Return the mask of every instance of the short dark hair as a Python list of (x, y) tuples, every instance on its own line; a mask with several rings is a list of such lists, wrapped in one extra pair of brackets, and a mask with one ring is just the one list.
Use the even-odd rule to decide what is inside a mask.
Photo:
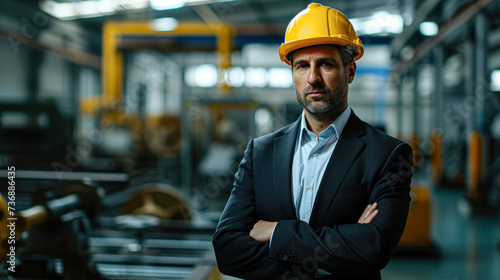
[[(336, 48), (340, 55), (344, 66), (346, 66), (353, 61), (353, 55), (352, 55), (341, 46), (337, 45), (327, 45)], [(293, 56), (295, 53), (304, 48), (300, 48), (289, 53), (287, 56), (291, 64), (292, 66), (293, 64)]]

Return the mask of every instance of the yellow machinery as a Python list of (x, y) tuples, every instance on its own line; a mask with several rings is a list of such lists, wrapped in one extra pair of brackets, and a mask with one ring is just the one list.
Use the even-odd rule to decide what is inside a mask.
[[(119, 109), (122, 102), (123, 84), (123, 53), (125, 46), (121, 46), (121, 40), (123, 36), (128, 36), (132, 35), (136, 37), (147, 36), (179, 36), (192, 35), (213, 36), (217, 36), (217, 44), (216, 49), (219, 55), (219, 65), (220, 77), (224, 77), (225, 71), (231, 67), (231, 54), (233, 50), (232, 40), (235, 28), (230, 25), (219, 23), (210, 24), (196, 23), (180, 23), (173, 31), (158, 31), (151, 22), (107, 22), (104, 27), (103, 36), (102, 75), (102, 96), (85, 99), (81, 101), (80, 111), (85, 114), (96, 114), (99, 109), (106, 108), (116, 113), (109, 115), (109, 119), (117, 121), (123, 118), (123, 113)], [(219, 87), (223, 92), (229, 90), (229, 86), (224, 80), (220, 79)]]
[[(102, 101), (104, 106), (111, 106), (120, 102), (122, 97), (123, 73), (123, 46), (120, 46), (121, 37), (126, 35), (143, 36), (203, 35), (215, 35), (218, 39), (216, 48), (219, 54), (219, 68), (222, 72), (226, 70), (231, 66), (232, 38), (234, 32), (234, 28), (227, 24), (216, 24), (186, 23), (181, 23), (173, 31), (158, 31), (151, 22), (107, 22), (104, 27), (103, 36), (103, 55), (102, 59), (103, 96)], [(221, 82), (220, 87), (224, 88), (228, 87), (227, 83)]]
[(416, 186), (412, 186), (410, 207), (409, 211), (408, 218), (404, 232), (398, 246), (396, 253), (397, 255), (410, 256), (437, 257), (439, 253), (432, 241), (431, 236), (431, 196), (428, 188)]
[[(219, 77), (226, 77), (226, 72), (231, 66), (231, 55), (233, 51), (232, 41), (235, 30), (233, 26), (221, 23), (206, 24), (202, 23), (180, 23), (173, 31), (158, 31), (152, 22), (106, 22), (103, 29), (102, 76), (102, 95), (80, 100), (80, 113), (84, 115), (97, 116), (102, 127), (115, 125), (127, 127), (138, 139), (136, 146), (134, 150), (135, 154), (145, 154), (144, 146), (155, 155), (169, 156), (177, 154), (180, 149), (180, 118), (176, 116), (162, 115), (158, 116), (130, 114), (125, 112), (123, 96), (124, 72), (124, 51), (131, 47), (123, 43), (123, 38), (133, 36), (134, 38), (149, 37), (192, 36), (216, 36), (217, 42), (214, 48), (218, 54), (218, 61)], [(163, 185), (153, 185), (138, 191), (122, 204), (120, 214), (145, 215), (151, 215), (161, 218), (175, 218), (189, 221), (191, 213), (175, 191)], [(193, 275), (209, 275), (204, 278), (191, 277), (188, 279), (221, 279), (220, 272), (212, 265), (205, 265), (194, 269), (203, 273), (193, 273)], [(223, 78), (220, 78), (218, 85), (219, 92), (223, 94), (230, 92), (230, 87)], [(166, 209), (164, 205), (170, 205)], [(209, 264), (214, 262), (203, 262)]]
[[(158, 31), (154, 23), (147, 21), (142, 22), (110, 21), (104, 24), (102, 42), (102, 95), (80, 99), (80, 113), (84, 115), (97, 116), (101, 127), (105, 129), (115, 125), (125, 127), (130, 130), (137, 140), (132, 153), (134, 158), (134, 168), (139, 169), (147, 151), (162, 156), (174, 156), (180, 151), (180, 117), (168, 115), (148, 115), (140, 116), (136, 113), (127, 113), (123, 107), (124, 61), (124, 51), (132, 47), (123, 42), (125, 37), (133, 36), (134, 38), (151, 37), (196, 36), (214, 36), (218, 39), (214, 48), (218, 54), (219, 77), (227, 77), (226, 72), (231, 66), (231, 56), (233, 49), (232, 41), (235, 31), (233, 26), (222, 23), (207, 24), (203, 23), (179, 23), (175, 29), (170, 31)], [(227, 82), (222, 78), (218, 82), (219, 93), (227, 93), (231, 91)]]

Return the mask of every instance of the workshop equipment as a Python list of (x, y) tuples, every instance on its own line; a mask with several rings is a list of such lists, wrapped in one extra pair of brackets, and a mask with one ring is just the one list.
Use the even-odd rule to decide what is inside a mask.
[[(18, 238), (16, 248), (16, 273), (11, 275), (12, 279), (80, 279), (84, 280), (97, 279), (179, 279), (214, 280), (221, 279), (212, 251), (211, 240), (216, 224), (212, 223), (201, 224), (190, 222), (191, 212), (185, 199), (174, 187), (158, 183), (144, 184), (106, 195), (103, 189), (90, 180), (85, 179), (81, 182), (69, 182), (59, 189), (50, 189), (51, 197), (37, 205), (17, 213), (17, 236), (26, 231), (29, 233), (27, 238)], [(1, 231), (2, 256), (6, 256), (8, 232)], [(5, 215), (8, 209), (5, 200), (0, 198), (0, 214)], [(124, 215), (116, 215), (115, 208), (121, 208)]]
[[(100, 198), (104, 193), (102, 189), (91, 180), (86, 179), (82, 182), (71, 183), (62, 188), (60, 197), (45, 201), (41, 204), (16, 213), (16, 252), (18, 264), (15, 271), (15, 277), (35, 279), (59, 279), (56, 263), (59, 259), (64, 266), (63, 279), (101, 279), (93, 264), (89, 262), (90, 251), (88, 244), (88, 237), (91, 230), (89, 217), (96, 217), (101, 211)], [(29, 234), (24, 244), (18, 238), (21, 233), (29, 230)], [(4, 235), (0, 244), (5, 248)]]
[(156, 183), (152, 184), (144, 185), (141, 188), (131, 195), (129, 199), (121, 206), (121, 214), (146, 215), (150, 215), (165, 219), (190, 220), (190, 212), (188, 204), (177, 190), (169, 185)]
[(425, 257), (430, 257), (432, 258), (440, 256), (438, 250), (432, 241), (431, 234), (431, 196), (428, 188), (420, 186), (413, 186), (410, 193), (411, 199), (408, 217), (405, 229), (402, 236), (396, 251), (396, 255), (400, 256)]
[(110, 279), (132, 279), (137, 280), (172, 279), (207, 280), (221, 280), (222, 276), (216, 266), (215, 256), (212, 249), (211, 241), (216, 224), (211, 222), (203, 222), (167, 220), (145, 215), (121, 215), (116, 217), (105, 216), (98, 218), (99, 228), (93, 231), (89, 241), (93, 253), (91, 257), (92, 262), (96, 264), (97, 270)]

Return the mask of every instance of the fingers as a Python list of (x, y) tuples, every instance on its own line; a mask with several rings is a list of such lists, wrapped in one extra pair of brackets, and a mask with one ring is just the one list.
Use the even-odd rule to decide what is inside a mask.
[(362, 218), (366, 215), (367, 215), (368, 212), (369, 214), (369, 209), (373, 206), (370, 204), (368, 204), (360, 218)]
[(372, 204), (369, 204), (365, 209), (363, 213), (360, 218), (359, 217), (358, 223), (363, 224), (367, 224), (372, 222), (374, 218), (378, 215), (379, 211), (376, 209), (378, 205), (376, 202)]
[(378, 205), (377, 202), (373, 203), (369, 208), (369, 212), (371, 212), (375, 211)]
[[(372, 206), (372, 204), (368, 204), (363, 213), (359, 219), (358, 222), (360, 222), (366, 219), (373, 211), (376, 207), (376, 203), (375, 202)], [(372, 207), (375, 205), (375, 208)]]
[(363, 222), (365, 224), (371, 223), (378, 214), (379, 212), (378, 210), (374, 210)]

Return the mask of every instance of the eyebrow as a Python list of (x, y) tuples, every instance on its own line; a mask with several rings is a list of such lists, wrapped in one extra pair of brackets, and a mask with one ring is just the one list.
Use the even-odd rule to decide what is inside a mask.
[[(332, 62), (337, 65), (338, 64), (336, 60), (332, 57), (320, 57), (315, 61), (320, 62), (326, 62), (324, 61)], [(294, 64), (297, 64), (306, 63), (309, 61), (305, 59), (300, 59), (295, 61), (294, 60)]]
[(337, 61), (332, 57), (321, 57), (317, 59), (317, 62), (326, 62), (324, 61), (333, 62), (335, 64), (337, 64)]

